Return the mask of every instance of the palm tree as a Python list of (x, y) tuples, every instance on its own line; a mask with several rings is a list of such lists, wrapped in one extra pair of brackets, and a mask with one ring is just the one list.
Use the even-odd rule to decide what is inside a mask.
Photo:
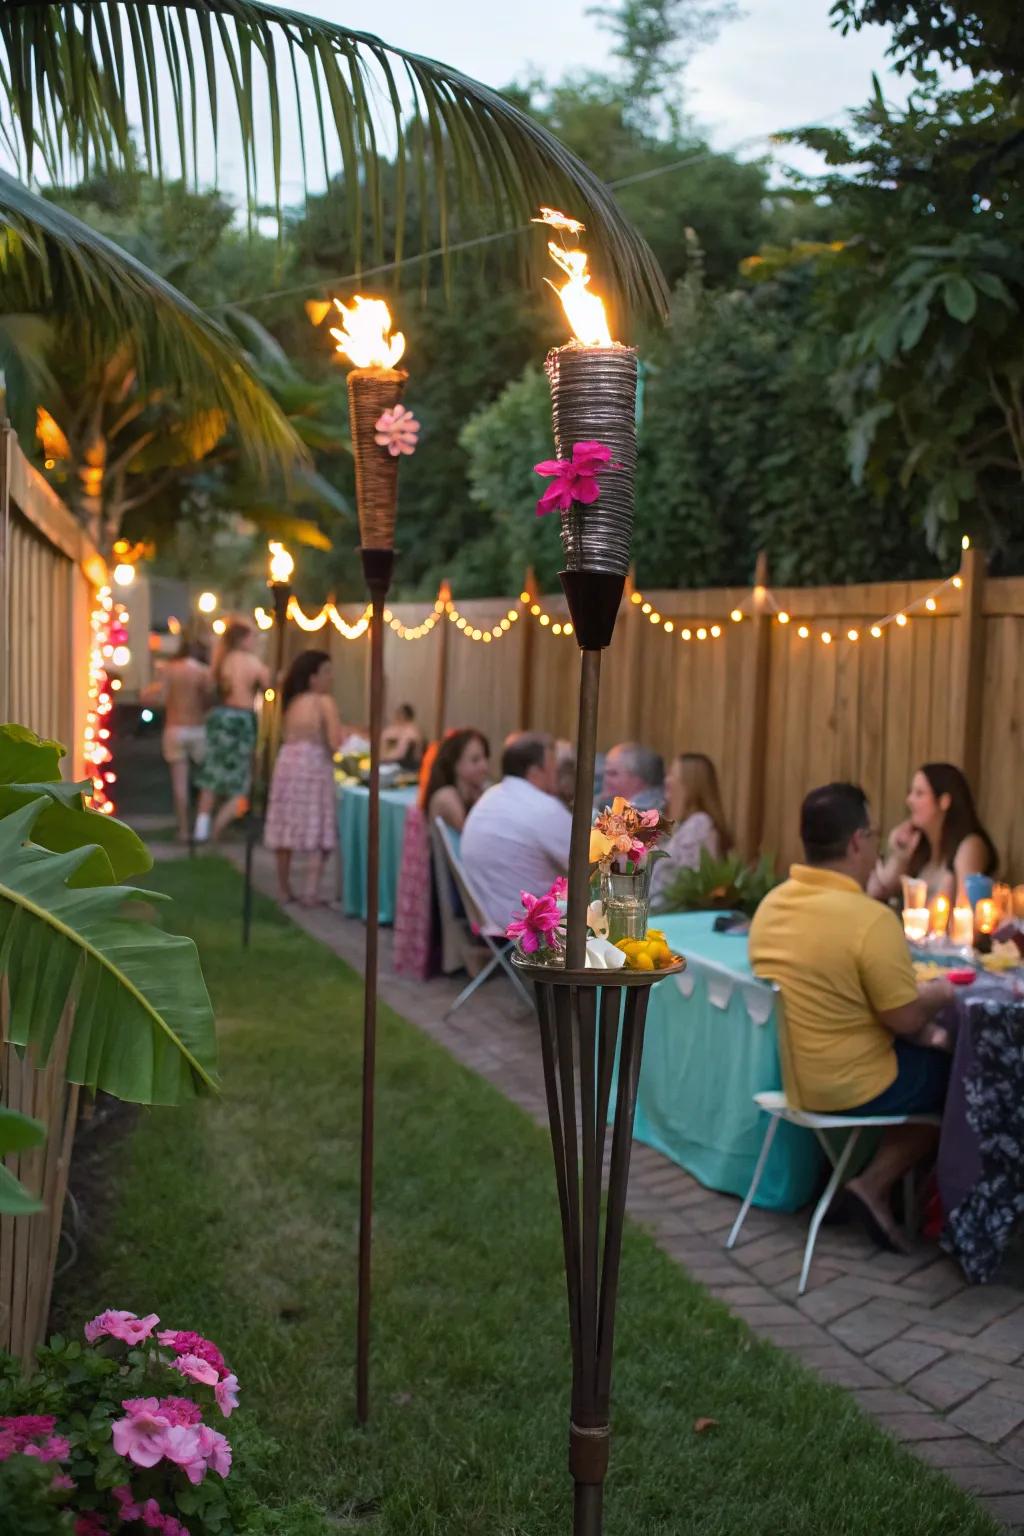
[[(136, 259), (31, 188), (38, 175), (57, 187), (78, 176), (136, 166), (140, 152), (132, 134), (141, 132), (144, 161), (158, 179), (200, 177), (200, 123), (211, 127), (215, 149), (224, 128), (226, 93), (242, 149), (250, 217), (262, 193), (259, 154), (268, 153), (274, 206), (280, 215), (286, 102), (295, 108), (303, 180), (308, 183), (313, 155), (306, 124), (311, 120), (323, 172), (340, 156), (349, 231), (358, 262), (381, 263), (386, 252), (397, 263), (411, 256), (406, 204), (424, 210), (411, 254), (424, 255), (434, 239), (445, 259), (457, 231), (524, 227), (541, 203), (567, 206), (588, 225), (588, 243), (607, 284), (627, 309), (663, 311), (666, 291), (657, 263), (603, 184), (542, 126), (499, 93), (444, 65), (383, 42), (374, 36), (257, 0), (77, 0), (73, 6), (44, 0), (5, 0), (0, 13), (0, 84), (11, 110), (0, 135), (21, 179), (0, 172), (0, 273), (24, 285), (36, 314), (47, 304), (111, 343), (130, 335), (137, 376), (173, 383), (190, 408), (219, 411), (230, 417), (256, 466), (289, 470), (304, 457), (302, 443), (276, 402), (255, 376), (238, 339)], [(175, 155), (167, 155), (160, 130), (168, 115), (175, 126)], [(266, 122), (261, 121), (256, 104), (266, 95)], [(134, 125), (127, 102), (139, 102)]]

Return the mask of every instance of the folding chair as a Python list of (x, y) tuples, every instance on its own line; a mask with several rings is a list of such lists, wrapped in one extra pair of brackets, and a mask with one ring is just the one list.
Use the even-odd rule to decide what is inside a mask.
[(434, 828), (450, 872), (460, 896), (471, 931), (482, 940), (491, 953), (491, 959), (460, 993), (443, 1017), (449, 1018), (496, 969), (502, 970), (527, 1005), (532, 1008), (532, 1001), (528, 992), (512, 966), (510, 958), (513, 942), (505, 939), (504, 930), (489, 918), (456, 850), (453, 830), (440, 819), (435, 818)]
[[(816, 1113), (795, 1107), (799, 1096), (787, 1031), (781, 991), (776, 983), (765, 983), (771, 986), (775, 1000), (774, 1013), (784, 1088), (756, 1093), (753, 1101), (770, 1117), (750, 1187), (727, 1239), (726, 1249), (733, 1248), (755, 1196), (779, 1125), (782, 1120), (813, 1131), (834, 1170), (812, 1214), (798, 1286), (798, 1296), (805, 1292), (817, 1236), (823, 1220), (841, 1184), (862, 1130), (909, 1124), (940, 1125), (940, 1117), (930, 1114), (865, 1116)], [(911, 1170), (904, 1178), (905, 1220), (911, 1232), (914, 1225), (914, 1178)], [(826, 1135), (826, 1131), (848, 1133), (838, 1155)]]

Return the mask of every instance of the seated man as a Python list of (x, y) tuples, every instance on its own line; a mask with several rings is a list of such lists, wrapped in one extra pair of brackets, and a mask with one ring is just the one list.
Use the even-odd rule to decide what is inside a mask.
[(567, 873), (572, 815), (557, 796), (558, 781), (555, 743), (550, 735), (524, 732), (508, 736), (502, 753), (502, 780), (488, 789), (468, 812), (461, 840), (461, 855), (466, 871), (485, 906), (488, 916), (503, 927), (520, 913), (520, 892), (542, 895), (556, 878)]
[[(749, 950), (754, 971), (780, 985), (785, 1015), (784, 1076), (787, 1091), (801, 1108), (826, 1113), (900, 1114), (940, 1112), (944, 1104), (950, 1060), (938, 1047), (947, 1043), (945, 1032), (931, 1020), (953, 997), (953, 985), (944, 979), (917, 986), (907, 945), (896, 915), (865, 892), (878, 855), (878, 829), (871, 824), (865, 793), (853, 784), (834, 783), (812, 791), (801, 806), (801, 835), (807, 863), (792, 865), (789, 879), (766, 895), (751, 924)], [(938, 1137), (934, 1126), (908, 1125), (889, 1127), (871, 1164), (846, 1186), (856, 1208), (877, 1241), (905, 1252), (907, 1245), (892, 1215), (891, 1192), (897, 1180), (932, 1150)]]
[(665, 774), (663, 759), (659, 754), (637, 743), (628, 742), (615, 745), (605, 756), (602, 783), (595, 802), (599, 811), (610, 805), (616, 796), (621, 796), (640, 810), (663, 809), (665, 804), (664, 786)]

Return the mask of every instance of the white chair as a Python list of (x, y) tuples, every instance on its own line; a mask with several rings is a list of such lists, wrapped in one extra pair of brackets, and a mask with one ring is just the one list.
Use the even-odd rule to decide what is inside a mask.
[[(727, 1239), (726, 1249), (733, 1248), (754, 1199), (780, 1122), (784, 1121), (813, 1131), (833, 1168), (830, 1179), (812, 1214), (798, 1286), (798, 1296), (805, 1292), (817, 1236), (823, 1220), (837, 1192), (863, 1130), (907, 1124), (941, 1124), (938, 1116), (929, 1114), (866, 1116), (819, 1113), (798, 1109), (795, 1102), (799, 1097), (789, 1044), (781, 992), (775, 983), (765, 983), (771, 986), (775, 1000), (774, 1014), (784, 1089), (755, 1093), (754, 1102), (770, 1117), (750, 1187)], [(904, 1178), (905, 1217), (908, 1228), (914, 1229), (914, 1177), (911, 1171)], [(846, 1138), (838, 1155), (824, 1132), (846, 1132)]]
[(451, 828), (439, 818), (435, 818), (434, 828), (463, 905), (472, 932), (482, 940), (491, 953), (491, 959), (461, 992), (444, 1016), (447, 1020), (496, 969), (502, 970), (527, 1005), (532, 1008), (532, 1000), (522, 981), (513, 968), (510, 959), (513, 943), (505, 938), (504, 929), (491, 920), (456, 850)]

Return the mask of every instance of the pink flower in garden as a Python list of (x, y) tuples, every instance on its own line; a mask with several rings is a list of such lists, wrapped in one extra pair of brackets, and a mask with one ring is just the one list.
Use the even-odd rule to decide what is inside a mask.
[(200, 1426), (197, 1432), (201, 1451), (207, 1467), (224, 1479), (229, 1474), (232, 1462), (232, 1453), (230, 1444), (224, 1435), (206, 1426)]
[(24, 1446), (24, 1454), (37, 1458), (44, 1462), (65, 1460), (70, 1455), (70, 1445), (66, 1437), (53, 1435), (48, 1437), (42, 1444), (31, 1443)]
[(392, 408), (384, 411), (375, 424), (375, 441), (378, 446), (386, 448), (390, 456), (411, 455), (416, 448), (420, 425), (414, 414), (401, 404), (397, 404)]
[(114, 1422), (112, 1426), (113, 1445), (116, 1452), (142, 1467), (153, 1467), (163, 1456), (163, 1436), (171, 1426), (166, 1416), (160, 1413), (158, 1400), (154, 1398), (124, 1400), (122, 1405), (126, 1412), (126, 1417)]
[(74, 1491), (77, 1486), (72, 1478), (66, 1474), (59, 1473), (54, 1476), (50, 1486), (53, 1491)]
[(176, 1425), (163, 1429), (158, 1442), (162, 1457), (182, 1468), (191, 1483), (200, 1484), (206, 1475), (207, 1465), (201, 1441), (202, 1428)]
[(92, 1343), (104, 1336), (110, 1336), (129, 1345), (138, 1344), (150, 1336), (159, 1319), (158, 1314), (150, 1314), (142, 1318), (129, 1311), (107, 1309), (100, 1313), (86, 1325), (84, 1332), (87, 1342)]
[(142, 1506), (136, 1502), (129, 1486), (123, 1485), (112, 1489), (112, 1494), (119, 1506), (119, 1518), (122, 1523), (130, 1523), (142, 1518)]
[(136, 1518), (141, 1519), (148, 1529), (162, 1533), (162, 1536), (189, 1536), (188, 1530), (173, 1516), (163, 1513), (155, 1499), (151, 1498), (145, 1502)]
[(574, 502), (589, 505), (598, 499), (601, 490), (596, 476), (602, 468), (621, 468), (611, 462), (611, 449), (597, 441), (585, 441), (574, 444), (571, 459), (542, 461), (534, 465), (534, 472), (552, 481), (537, 502), (536, 512), (539, 517), (555, 510), (568, 511)]
[(190, 1399), (177, 1397), (167, 1397), (160, 1400), (157, 1411), (172, 1425), (192, 1426), (201, 1423), (202, 1411), (199, 1406)]
[(227, 1374), (227, 1366), (219, 1349), (211, 1341), (192, 1331), (163, 1330), (157, 1336), (160, 1343), (174, 1350), (177, 1355), (192, 1355), (213, 1365), (220, 1374)]
[(238, 1384), (237, 1377), (233, 1374), (229, 1374), (216, 1384), (214, 1394), (218, 1407), (225, 1418), (229, 1417), (238, 1405)]
[(532, 953), (542, 947), (553, 946), (553, 935), (564, 919), (550, 893), (537, 897), (523, 890), (520, 897), (525, 916), (511, 921), (506, 930), (506, 937), (518, 940), (523, 953)]
[(171, 1368), (190, 1378), (204, 1385), (215, 1386), (220, 1378), (217, 1368), (208, 1361), (195, 1354), (187, 1353), (178, 1356), (172, 1364)]
[(74, 1536), (107, 1536), (108, 1528), (100, 1515), (94, 1512), (87, 1512), (77, 1516), (74, 1527)]
[(56, 1423), (55, 1415), (18, 1415), (16, 1416), (0, 1416), (0, 1435), (10, 1438), (12, 1450), (21, 1450), (31, 1442), (52, 1434)]

